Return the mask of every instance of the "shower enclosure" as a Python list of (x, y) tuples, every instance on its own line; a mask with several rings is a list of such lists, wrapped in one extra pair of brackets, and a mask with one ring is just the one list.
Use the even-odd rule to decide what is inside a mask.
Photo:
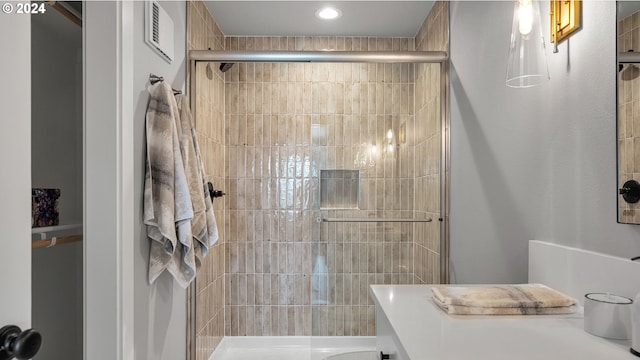
[[(447, 96), (448, 4), (437, 2), (416, 38), (304, 37), (226, 37), (214, 26), (212, 51), (190, 51), (190, 91), (197, 130), (209, 179), (228, 195), (214, 203), (222, 235), (190, 293), (190, 358), (206, 359), (223, 336), (310, 336), (312, 348), (316, 336), (375, 336), (374, 308), (367, 285), (436, 283), (448, 281), (447, 226), (448, 131)], [(194, 12), (201, 17), (203, 9), (194, 4)], [(204, 46), (190, 42), (191, 49), (200, 49)], [(220, 63), (227, 63), (222, 73)]]

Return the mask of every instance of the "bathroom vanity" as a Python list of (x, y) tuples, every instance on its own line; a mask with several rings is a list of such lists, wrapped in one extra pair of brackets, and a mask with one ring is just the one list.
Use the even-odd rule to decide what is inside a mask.
[(581, 312), (568, 315), (490, 316), (449, 315), (440, 309), (432, 302), (430, 285), (372, 285), (370, 291), (376, 303), (376, 350), (390, 355), (389, 359), (396, 360), (516, 359), (523, 360), (534, 359), (563, 360), (568, 359), (595, 360), (638, 359), (629, 352), (630, 341), (612, 341), (592, 335), (583, 330), (583, 317)]
[[(376, 306), (377, 351), (390, 355), (389, 360), (458, 360), (511, 359), (526, 360), (530, 359), (563, 360), (569, 359), (594, 360), (639, 359), (629, 352), (631, 342), (609, 340), (584, 332), (583, 311), (568, 315), (488, 316), (449, 315), (436, 306), (431, 299), (431, 290), (429, 285), (371, 285), (370, 290)], [(529, 283), (542, 283), (570, 295), (583, 304), (584, 294), (592, 292), (605, 292), (633, 298), (640, 290), (640, 262), (546, 242), (531, 240), (529, 244)]]

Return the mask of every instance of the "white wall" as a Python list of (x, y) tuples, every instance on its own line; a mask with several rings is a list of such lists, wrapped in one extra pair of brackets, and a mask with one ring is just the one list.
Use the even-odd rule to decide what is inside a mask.
[(135, 49), (134, 74), (135, 114), (134, 135), (135, 199), (136, 228), (135, 271), (134, 277), (135, 295), (135, 359), (176, 360), (186, 358), (186, 291), (176, 284), (168, 273), (163, 274), (152, 286), (148, 284), (148, 272), (149, 242), (146, 236), (146, 229), (142, 221), (142, 210), (145, 156), (145, 116), (149, 95), (147, 91), (149, 72), (161, 76), (175, 88), (184, 90), (186, 71), (185, 65), (186, 37), (186, 4), (182, 2), (160, 2), (161, 6), (167, 11), (174, 23), (174, 48), (175, 58), (171, 64), (167, 63), (144, 42), (144, 2), (137, 0), (134, 4), (134, 43)]
[(95, 360), (128, 359), (184, 359), (186, 351), (186, 293), (166, 277), (150, 287), (147, 282), (148, 245), (142, 221), (144, 154), (144, 117), (148, 96), (146, 89), (150, 72), (162, 75), (176, 87), (184, 81), (186, 11), (185, 2), (161, 2), (175, 23), (175, 61), (169, 66), (144, 44), (144, 3), (137, 1), (92, 1), (85, 3), (84, 47), (85, 51), (85, 195), (85, 356)]
[(132, 2), (88, 1), (83, 5), (84, 101), (84, 135), (83, 139), (84, 155), (84, 284), (85, 294), (84, 323), (85, 327), (84, 348), (85, 357), (94, 360), (133, 359), (134, 340), (132, 335), (134, 326), (133, 312), (134, 302), (132, 274), (133, 270), (133, 187), (133, 101), (132, 97), (133, 43), (130, 36), (133, 26), (133, 6)]
[(81, 115), (82, 103), (77, 91), (81, 85), (82, 67), (80, 55), (82, 44), (82, 29), (52, 8), (46, 14), (32, 18), (32, 129), (32, 187), (49, 187), (61, 189), (61, 196), (58, 201), (60, 220), (60, 224), (79, 223), (82, 219), (82, 119)]
[[(61, 188), (59, 203), (60, 224), (81, 223), (82, 216), (82, 103), (80, 95), (82, 90), (82, 65), (79, 56), (82, 44), (82, 29), (51, 8), (46, 14), (32, 17), (31, 45), (32, 95), (31, 181), (33, 187)], [(82, 242), (42, 249), (34, 249), (32, 253), (32, 326), (42, 334), (44, 341), (38, 356), (42, 360), (64, 358), (69, 360), (82, 359), (82, 343), (83, 333), (82, 320), (83, 298), (82, 279), (83, 275)], [(61, 233), (54, 236), (65, 236)]]
[[(527, 240), (538, 239), (625, 257), (640, 255), (640, 226), (616, 224), (616, 211), (615, 34), (615, 1), (583, 1), (583, 26), (567, 41), (562, 42), (556, 55), (547, 48), (551, 80), (543, 86), (527, 89), (508, 89), (504, 83), (513, 9), (513, 2), (451, 2), (451, 241), (452, 282), (461, 283), (506, 283), (527, 281)], [(540, 3), (544, 33), (548, 34), (548, 2)]]

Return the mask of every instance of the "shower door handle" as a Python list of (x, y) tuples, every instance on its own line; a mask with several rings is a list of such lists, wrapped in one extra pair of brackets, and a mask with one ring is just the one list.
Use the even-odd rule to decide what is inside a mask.
[(224, 196), (226, 195), (222, 190), (218, 190), (214, 189), (213, 184), (210, 182), (208, 182), (207, 185), (208, 190), (211, 198), (212, 199)]
[(624, 183), (622, 188), (619, 189), (619, 193), (627, 203), (637, 203), (640, 199), (640, 183), (634, 180), (629, 180)]

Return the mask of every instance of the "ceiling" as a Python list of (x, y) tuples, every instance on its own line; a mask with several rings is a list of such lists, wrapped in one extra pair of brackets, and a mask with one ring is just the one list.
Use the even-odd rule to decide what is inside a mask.
[(617, 4), (617, 20), (621, 20), (636, 12), (640, 9), (640, 4), (636, 1), (618, 1)]
[[(394, 1), (232, 1), (213, 1), (204, 1), (226, 36), (366, 36), (389, 37), (414, 37), (417, 33), (433, 5), (434, 0)], [(337, 20), (321, 20), (315, 17), (315, 12), (325, 6), (333, 6), (343, 13)]]

